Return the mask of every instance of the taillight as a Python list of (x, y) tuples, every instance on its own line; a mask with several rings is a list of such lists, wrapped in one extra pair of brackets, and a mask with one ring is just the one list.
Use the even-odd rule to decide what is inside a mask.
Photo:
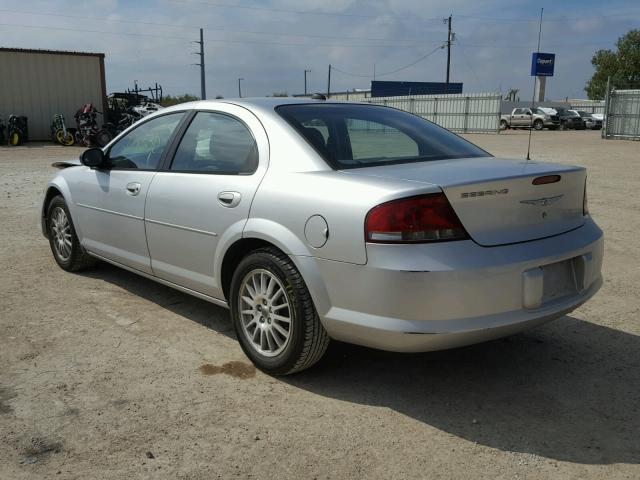
[(585, 177), (584, 191), (583, 196), (583, 215), (585, 216), (589, 214), (588, 206), (587, 191), (587, 181)]
[(467, 239), (468, 235), (443, 192), (391, 201), (377, 206), (368, 212), (365, 222), (365, 238), (366, 242), (385, 243), (413, 243)]

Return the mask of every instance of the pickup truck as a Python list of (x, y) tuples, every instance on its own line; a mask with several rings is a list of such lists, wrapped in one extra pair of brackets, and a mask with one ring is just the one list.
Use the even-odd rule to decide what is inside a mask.
[(538, 108), (515, 108), (510, 114), (502, 115), (500, 121), (500, 129), (505, 130), (509, 128), (530, 128), (532, 125), (535, 130), (541, 130), (546, 127), (552, 131), (560, 126), (560, 118), (556, 115), (551, 115)]

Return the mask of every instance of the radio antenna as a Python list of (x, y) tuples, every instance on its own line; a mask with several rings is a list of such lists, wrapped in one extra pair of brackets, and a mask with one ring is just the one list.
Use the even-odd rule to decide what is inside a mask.
[[(531, 106), (531, 122), (529, 131), (528, 144), (527, 155), (526, 160), (529, 161), (530, 157), (531, 137), (533, 128), (533, 112), (535, 101), (536, 82), (539, 81), (537, 76), (534, 76), (533, 90)], [(540, 13), (539, 30), (538, 41), (536, 53), (540, 52), (541, 35), (542, 23), (543, 11), (542, 7)]]

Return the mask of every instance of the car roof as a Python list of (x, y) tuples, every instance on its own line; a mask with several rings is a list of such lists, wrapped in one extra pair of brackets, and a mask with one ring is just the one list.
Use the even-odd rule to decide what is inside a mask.
[(250, 110), (272, 110), (279, 106), (295, 104), (352, 104), (371, 105), (370, 103), (364, 102), (359, 102), (328, 100), (318, 100), (309, 98), (289, 97), (257, 97), (253, 98), (230, 98), (210, 100), (201, 100), (174, 105), (163, 110), (167, 112), (171, 110), (182, 109), (199, 109), (214, 108), (218, 105), (223, 104), (232, 104), (244, 107)]

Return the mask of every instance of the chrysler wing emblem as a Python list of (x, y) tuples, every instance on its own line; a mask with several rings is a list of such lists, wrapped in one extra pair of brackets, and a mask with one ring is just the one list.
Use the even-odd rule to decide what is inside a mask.
[(562, 194), (557, 196), (551, 197), (546, 197), (537, 199), (527, 200), (523, 200), (519, 203), (531, 205), (546, 206), (550, 205), (560, 200), (564, 195)]

